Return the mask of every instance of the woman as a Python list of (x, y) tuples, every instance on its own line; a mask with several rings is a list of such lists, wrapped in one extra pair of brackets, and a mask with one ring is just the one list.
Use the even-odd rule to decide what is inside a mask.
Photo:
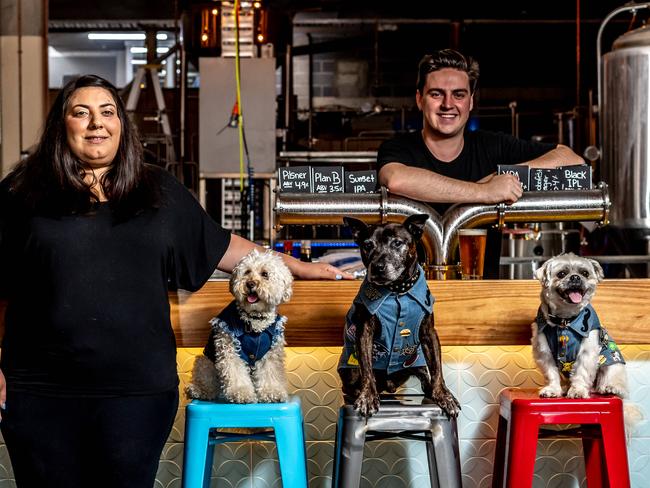
[[(83, 76), (67, 84), (54, 102), (36, 151), (0, 183), (0, 295), (8, 299), (2, 348), (0, 382), (1, 428), (12, 462), (18, 487), (93, 487), (147, 488), (153, 485), (161, 451), (171, 429), (178, 404), (175, 342), (169, 319), (168, 288), (198, 289), (207, 281), (215, 266), (227, 272), (256, 245), (222, 229), (207, 216), (190, 193), (167, 172), (144, 164), (140, 144), (115, 87), (97, 76)], [(305, 263), (283, 256), (293, 273), (302, 278), (350, 278), (330, 265)]]

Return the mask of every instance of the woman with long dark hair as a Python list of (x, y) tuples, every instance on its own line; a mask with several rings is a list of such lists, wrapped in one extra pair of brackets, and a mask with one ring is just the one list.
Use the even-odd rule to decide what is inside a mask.
[[(0, 296), (8, 300), (0, 366), (0, 425), (10, 456), (18, 487), (82, 488), (95, 487), (146, 488), (153, 486), (160, 454), (170, 432), (178, 406), (178, 384), (175, 341), (169, 318), (168, 289), (198, 290), (217, 267), (227, 272), (256, 245), (228, 232), (210, 219), (187, 189), (161, 168), (144, 164), (140, 142), (114, 86), (100, 77), (88, 75), (69, 82), (57, 96), (35, 153), (20, 163), (0, 184)], [(332, 279), (350, 276), (327, 264), (305, 263), (283, 255), (283, 259), (297, 277)]]

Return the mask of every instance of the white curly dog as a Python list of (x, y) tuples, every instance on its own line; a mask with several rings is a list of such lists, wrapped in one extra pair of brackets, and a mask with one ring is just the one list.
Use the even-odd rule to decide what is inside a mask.
[(189, 398), (237, 403), (265, 403), (286, 401), (288, 397), (285, 367), (285, 344), (284, 329), (286, 318), (275, 311), (278, 305), (289, 300), (292, 294), (293, 277), (280, 256), (270, 251), (261, 253), (254, 249), (237, 264), (230, 278), (230, 290), (235, 299), (218, 315), (211, 320), (211, 332), (203, 354), (196, 358), (193, 369), (191, 382), (185, 390)]

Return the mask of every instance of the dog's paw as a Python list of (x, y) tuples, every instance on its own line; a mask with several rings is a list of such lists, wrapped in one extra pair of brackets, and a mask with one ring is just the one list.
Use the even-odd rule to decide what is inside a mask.
[(232, 381), (231, 383), (224, 385), (224, 396), (229, 402), (236, 403), (257, 403), (258, 401), (257, 394), (253, 385), (250, 381), (242, 381), (236, 382)]
[(271, 392), (259, 393), (258, 398), (258, 403), (283, 403), (288, 401), (288, 393), (285, 391), (269, 391)]
[(590, 389), (583, 385), (571, 385), (567, 392), (567, 398), (588, 398), (590, 394)]
[(602, 385), (597, 389), (597, 393), (604, 395), (613, 395), (617, 396), (621, 398), (627, 398), (628, 394), (627, 390), (616, 385), (610, 384), (606, 385)]
[(447, 415), (450, 418), (455, 418), (459, 415), (461, 407), (457, 399), (449, 392), (445, 392), (447, 393), (440, 398), (434, 400)]
[(539, 390), (540, 397), (547, 398), (552, 398), (561, 397), (563, 392), (560, 386), (551, 385), (547, 385)]
[(226, 399), (231, 403), (246, 404), (258, 403), (258, 399), (254, 392), (252, 394), (248, 392), (242, 392), (240, 391), (234, 392), (230, 392), (225, 394)]
[(456, 418), (461, 410), (460, 404), (453, 394), (445, 387), (434, 390), (428, 395), (425, 390), (425, 396), (431, 399), (435, 403), (439, 405), (442, 410), (446, 413), (449, 418)]
[(379, 396), (375, 394), (366, 394), (362, 393), (356, 400), (354, 404), (355, 409), (364, 417), (369, 417), (378, 411), (379, 407)]

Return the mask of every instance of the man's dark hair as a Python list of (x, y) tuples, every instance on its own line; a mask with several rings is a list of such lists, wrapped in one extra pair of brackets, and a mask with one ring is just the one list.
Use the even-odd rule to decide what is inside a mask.
[(444, 49), (424, 56), (421, 60), (418, 67), (417, 90), (421, 95), (425, 84), (427, 75), (432, 72), (447, 68), (457, 69), (468, 74), (471, 94), (474, 94), (476, 90), (479, 76), (479, 63), (472, 58), (452, 49)]
[(99, 181), (110, 204), (125, 218), (144, 209), (157, 205), (159, 194), (150, 169), (145, 166), (140, 142), (135, 128), (131, 122), (117, 90), (110, 82), (96, 75), (84, 75), (68, 82), (57, 96), (47, 116), (43, 132), (33, 154), (17, 165), (11, 175), (11, 189), (28, 207), (34, 210), (58, 214), (85, 213), (91, 210), (93, 202), (97, 202), (97, 198), (84, 180), (84, 174), (89, 167), (73, 153), (68, 145), (65, 118), (70, 98), (79, 89), (89, 87), (102, 88), (109, 92), (115, 103), (121, 126), (121, 134), (118, 149), (112, 165)]

